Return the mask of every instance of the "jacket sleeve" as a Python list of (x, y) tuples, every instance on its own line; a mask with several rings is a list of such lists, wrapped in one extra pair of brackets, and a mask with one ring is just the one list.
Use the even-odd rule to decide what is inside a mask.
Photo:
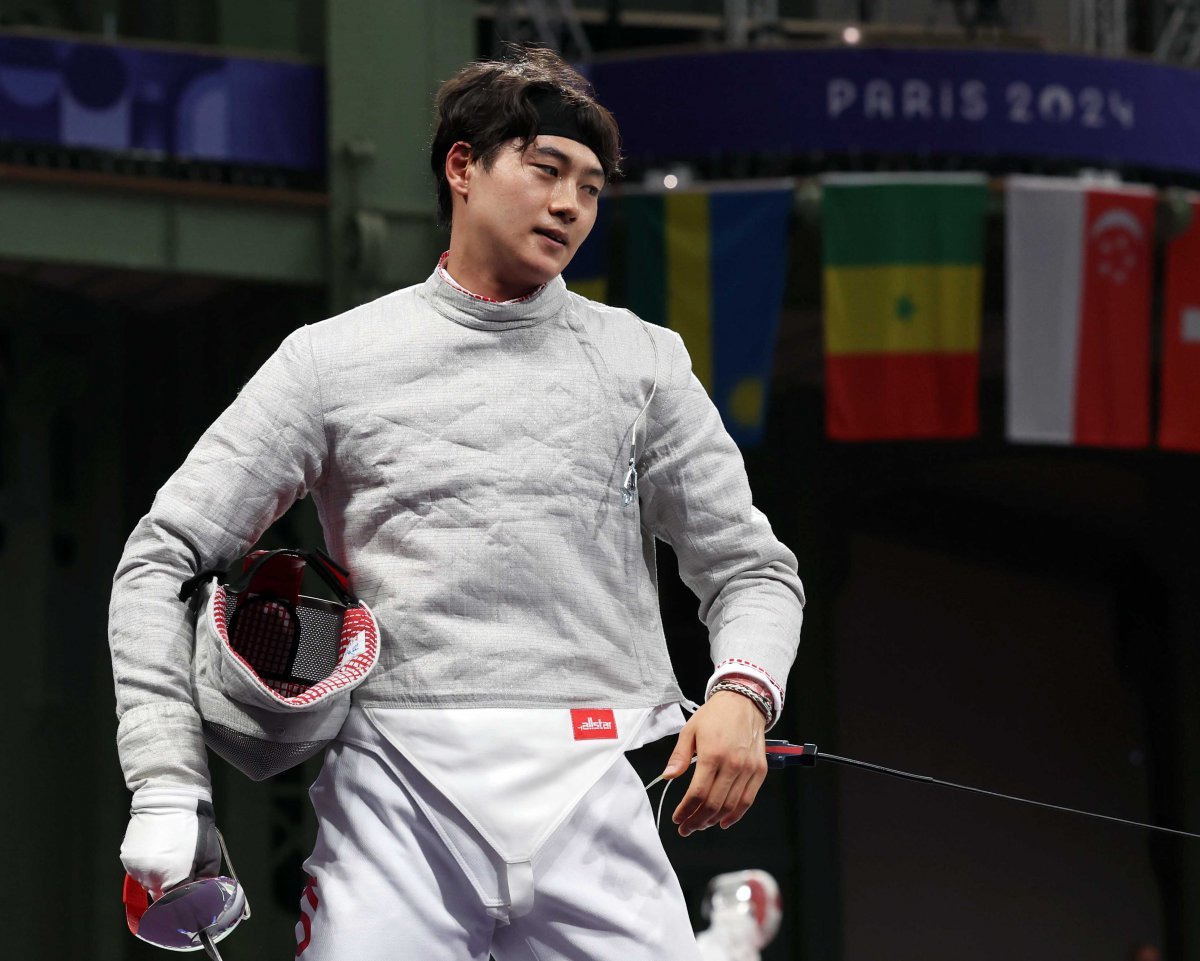
[(115, 575), (109, 610), (109, 632), (118, 714), (118, 750), (127, 785), (133, 791), (149, 782), (208, 788), (208, 771), (198, 715), (190, 691), (195, 617), (178, 597), (181, 582), (203, 569), (226, 565), (245, 553), (289, 506), (319, 483), (327, 449), (310, 333), (303, 327), (289, 336), (240, 392), (232, 404), (203, 435), (178, 470), (158, 492), (150, 510), (137, 524), (127, 543)]
[(708, 684), (709, 690), (720, 676), (737, 672), (758, 678), (771, 690), (778, 718), (783, 703), (786, 679), (798, 649), (804, 599), (795, 556), (776, 538), (766, 517), (754, 507), (741, 453), (724, 428), (719, 413), (692, 372), (690, 359), (677, 333), (658, 330), (659, 353), (669, 355), (647, 415), (642, 476), (639, 481), (643, 525), (675, 550), (683, 580), (700, 600), (699, 615), (708, 629), (715, 672)]

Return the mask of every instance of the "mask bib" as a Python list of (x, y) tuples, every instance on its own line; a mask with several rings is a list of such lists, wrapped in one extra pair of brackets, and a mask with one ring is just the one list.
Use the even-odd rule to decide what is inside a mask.
[[(682, 728), (683, 715), (677, 705), (656, 708), (511, 709), (507, 708), (451, 709), (416, 709), (366, 708), (364, 713), (381, 735), (469, 822), (504, 864), (503, 885), (507, 886), (507, 909), (489, 910), (502, 920), (519, 917), (532, 909), (534, 887), (533, 858), (588, 791), (623, 753)], [(452, 835), (433, 805), (421, 804), (448, 844)], [(414, 784), (407, 785), (416, 796), (422, 794)]]

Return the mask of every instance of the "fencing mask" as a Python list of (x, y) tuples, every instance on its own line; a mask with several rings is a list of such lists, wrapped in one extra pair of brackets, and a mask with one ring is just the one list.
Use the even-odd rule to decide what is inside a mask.
[[(350, 692), (364, 680), (378, 661), (379, 629), (372, 612), (351, 592), (348, 573), (322, 552), (277, 550), (252, 553), (244, 559), (241, 572), (229, 578), (222, 571), (205, 571), (183, 583), (180, 600), (199, 596), (193, 670), (195, 703), (202, 720), (205, 741), (211, 749), (255, 781), (265, 779), (306, 760), (336, 736), (350, 709)], [(300, 595), (300, 586), (307, 565), (334, 591), (336, 602)]]

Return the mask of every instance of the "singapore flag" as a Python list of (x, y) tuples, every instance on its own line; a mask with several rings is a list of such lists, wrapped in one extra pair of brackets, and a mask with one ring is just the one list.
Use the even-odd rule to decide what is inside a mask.
[(1155, 194), (1151, 188), (1070, 179), (1014, 177), (1007, 182), (1007, 415), (1009, 438), (1013, 441), (1143, 448), (1149, 441), (1150, 305)]

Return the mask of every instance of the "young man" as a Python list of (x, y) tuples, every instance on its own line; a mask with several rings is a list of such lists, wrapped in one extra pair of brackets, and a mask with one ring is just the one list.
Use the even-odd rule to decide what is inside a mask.
[[(645, 793), (622, 752), (682, 728), (665, 775), (676, 778), (698, 757), (688, 790), (672, 815), (682, 835), (740, 819), (765, 776), (764, 729), (778, 717), (799, 634), (803, 597), (794, 559), (754, 508), (740, 456), (695, 377), (679, 336), (568, 292), (559, 276), (594, 224), (599, 195), (618, 168), (618, 130), (582, 79), (552, 53), (534, 50), (514, 62), (472, 64), (441, 87), (432, 155), (441, 215), (451, 223), (450, 247), (428, 280), (291, 335), (196, 446), (132, 535), (114, 582), (111, 625), (121, 760), (135, 803), (121, 859), (143, 886), (158, 892), (212, 866), (197, 840), (211, 820), (208, 772), (188, 675), (192, 631), (177, 586), (197, 571), (245, 552), (292, 502), (312, 493), (330, 549), (382, 627), (381, 663), (354, 695), (354, 707), (311, 792), (320, 828), (297, 932), (299, 956), (317, 961), (580, 959), (698, 959), (681, 892), (661, 847)], [(671, 544), (709, 630), (715, 671), (703, 704), (685, 725), (659, 619), (654, 562), (655, 537)]]

